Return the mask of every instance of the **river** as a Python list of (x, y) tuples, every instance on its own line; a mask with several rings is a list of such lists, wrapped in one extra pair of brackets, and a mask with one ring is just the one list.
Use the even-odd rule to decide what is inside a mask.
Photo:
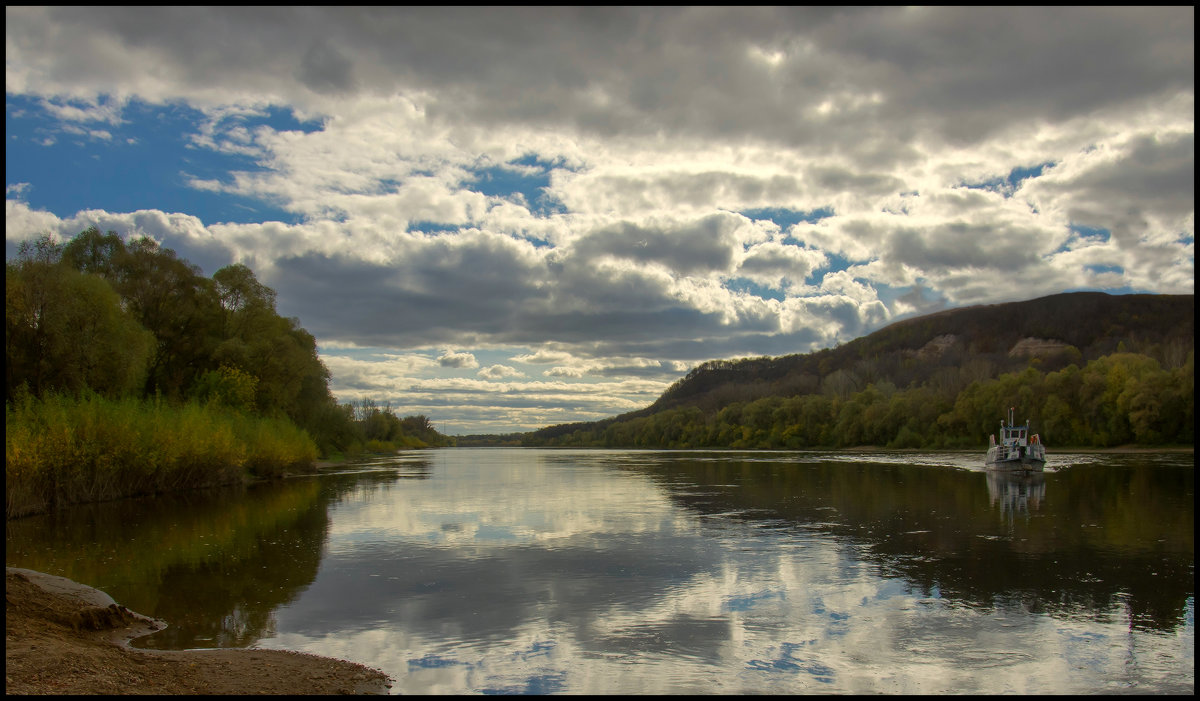
[(298, 650), (365, 663), (393, 676), (393, 693), (600, 693), (604, 694), (877, 693), (1192, 693), (1194, 689), (1194, 466), (1192, 453), (1052, 454), (1045, 475), (1017, 479), (984, 472), (981, 453), (675, 451), (454, 448), (363, 459), (309, 476), (240, 488), (84, 506), (7, 523), (5, 564), (61, 575), (105, 591), (130, 609), (167, 620), (169, 628), (137, 642), (148, 648), (258, 647)]

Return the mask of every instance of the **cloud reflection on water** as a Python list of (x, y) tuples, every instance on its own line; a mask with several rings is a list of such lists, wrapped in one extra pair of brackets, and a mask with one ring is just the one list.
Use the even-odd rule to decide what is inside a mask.
[[(379, 667), (395, 677), (394, 693), (524, 692), (529, 693), (1033, 693), (1112, 690), (1123, 686), (1168, 690), (1158, 671), (1191, 667), (1194, 622), (1171, 633), (1138, 634), (1120, 606), (1102, 615), (1048, 617), (1027, 610), (1021, 597), (983, 607), (918, 588), (881, 568), (872, 543), (768, 518), (754, 521), (745, 509), (720, 513), (681, 507), (680, 495), (717, 500), (729, 486), (680, 481), (678, 493), (657, 474), (612, 467), (603, 451), (438, 451), (428, 480), (406, 482), (332, 505), (327, 551), (316, 579), (300, 598), (276, 612), (277, 635), (258, 644), (343, 657)], [(654, 465), (653, 454), (621, 452), (619, 463)], [(980, 478), (981, 501), (989, 494)]]

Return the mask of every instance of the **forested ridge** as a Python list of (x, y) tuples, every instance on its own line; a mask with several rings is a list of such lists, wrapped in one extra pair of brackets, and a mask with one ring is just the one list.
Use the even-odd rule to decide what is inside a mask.
[(1021, 302), (954, 309), (904, 320), (846, 344), (808, 354), (711, 361), (698, 365), (647, 408), (596, 422), (556, 425), (525, 434), (460, 439), (460, 444), (485, 444), (679, 448), (787, 448), (873, 446), (900, 448), (967, 448), (984, 446), (1009, 407), (1015, 407), (1020, 421), (1029, 418), (1048, 445), (1083, 447), (1192, 444), (1194, 411), (1194, 295), (1115, 295), (1078, 291)]
[(21, 245), (17, 258), (6, 262), (6, 482), (9, 516), (58, 504), (227, 483), (250, 476), (269, 476), (309, 466), (320, 456), (449, 444), (425, 416), (398, 417), (389, 406), (373, 403), (339, 404), (329, 391), (329, 372), (318, 357), (315, 339), (294, 319), (277, 314), (275, 292), (258, 281), (248, 266), (228, 265), (206, 278), (198, 268), (145, 236), (126, 242), (116, 233), (90, 228), (64, 244), (47, 237)]

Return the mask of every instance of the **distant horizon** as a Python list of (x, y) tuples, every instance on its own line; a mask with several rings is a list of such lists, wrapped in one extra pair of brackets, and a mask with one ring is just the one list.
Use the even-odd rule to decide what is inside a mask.
[[(1128, 296), (1137, 295), (1194, 297), (1194, 293), (1174, 295), (1158, 293), (1122, 292), (1099, 290), (1072, 290), (1028, 299), (994, 303), (999, 304), (1033, 302), (1058, 296), (1083, 293), (1093, 293), (1114, 296)], [(582, 421), (567, 420), (545, 425), (533, 429), (529, 429), (480, 433), (442, 433), (458, 437), (467, 436), (495, 436), (518, 435), (533, 432), (556, 425), (565, 425), (579, 423), (588, 423), (596, 420)], [(968, 309), (973, 307), (990, 305), (971, 305), (967, 307), (957, 307), (928, 312), (924, 314), (915, 314), (895, 319), (886, 324), (878, 329), (866, 332), (861, 336), (848, 342), (867, 337), (876, 332), (881, 331), (896, 323), (929, 315)], [(755, 357), (727, 359), (735, 362), (742, 360), (751, 360)], [(786, 353), (776, 356), (766, 356), (770, 358), (784, 357), (795, 354)], [(825, 349), (815, 349), (800, 355), (805, 355), (817, 352)], [(614, 415), (600, 419), (601, 421), (618, 416)], [(641, 408), (646, 408), (653, 404), (652, 402)], [(680, 378), (684, 377), (688, 373), (684, 373)]]
[(388, 402), (399, 415), (423, 414), (455, 435), (502, 434), (610, 417), (645, 407), (693, 366), (711, 360), (806, 353), (845, 343), (913, 315), (1077, 291), (1123, 294), (1194, 294), (1194, 7), (861, 7), (455, 8), (6, 7), (6, 259), (21, 243), (49, 233), (65, 241), (91, 226), (154, 239), (211, 275), (229, 263), (243, 263), (277, 293), (278, 311), (313, 333), (337, 400)]

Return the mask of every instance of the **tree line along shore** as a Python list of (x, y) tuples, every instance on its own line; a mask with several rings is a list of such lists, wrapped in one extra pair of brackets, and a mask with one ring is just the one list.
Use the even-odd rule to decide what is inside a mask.
[(145, 236), (126, 242), (115, 232), (91, 228), (62, 244), (47, 236), (21, 245), (15, 259), (6, 262), (6, 519), (41, 512), (62, 505), (227, 484), (311, 469), (315, 461), (357, 454), (451, 444), (424, 416), (399, 417), (390, 407), (370, 400), (339, 404), (329, 391), (329, 372), (318, 357), (315, 340), (297, 321), (277, 314), (274, 291), (259, 282), (245, 264), (229, 265), (206, 278), (198, 268)]
[(1045, 442), (1058, 448), (1191, 447), (1194, 439), (1194, 295), (1110, 294), (1074, 291), (1026, 301), (958, 308), (906, 319), (849, 342), (807, 354), (711, 361), (698, 365), (644, 409), (593, 422), (561, 424), (526, 433), (458, 437), (458, 445), (775, 449), (833, 449), (869, 446), (905, 449), (982, 449), (1012, 406), (1019, 420), (1030, 419)]
[[(47, 237), (22, 244), (15, 259), (6, 263), (6, 518), (13, 518), (69, 504), (219, 485), (312, 469), (314, 461), (370, 452), (452, 445), (772, 449), (841, 448), (869, 445), (892, 448), (951, 449), (981, 447), (1010, 405), (1051, 445), (1064, 447), (1191, 446), (1194, 440), (1194, 297), (1190, 295), (1123, 295), (1071, 293), (1025, 302), (960, 309), (906, 320), (839, 347), (803, 355), (703, 362), (645, 409), (597, 422), (555, 425), (529, 433), (451, 438), (438, 433), (427, 416), (401, 416), (371, 400), (338, 404), (312, 334), (275, 311), (275, 293), (242, 264), (228, 265), (206, 278), (198, 268), (145, 236), (126, 242), (116, 233), (90, 228), (64, 244)], [(1065, 341), (1030, 336), (1060, 335)]]
[(1119, 446), (1191, 446), (1194, 439), (1194, 361), (1191, 352), (1179, 367), (1164, 368), (1153, 356), (1126, 352), (1103, 356), (1081, 367), (1071, 364), (1060, 370), (1042, 373), (1036, 366), (990, 379), (975, 380), (957, 393), (935, 385), (919, 385), (901, 389), (886, 381), (870, 383), (862, 390), (842, 393), (822, 392), (788, 396), (773, 395), (746, 402), (733, 402), (708, 413), (695, 404), (669, 408), (646, 415), (548, 433), (528, 434), (515, 439), (520, 446), (777, 449), (884, 447), (891, 449), (984, 449), (989, 433), (996, 434), (1005, 407), (1014, 407), (1019, 421), (1029, 420), (1046, 444), (1062, 448), (1111, 448)]

